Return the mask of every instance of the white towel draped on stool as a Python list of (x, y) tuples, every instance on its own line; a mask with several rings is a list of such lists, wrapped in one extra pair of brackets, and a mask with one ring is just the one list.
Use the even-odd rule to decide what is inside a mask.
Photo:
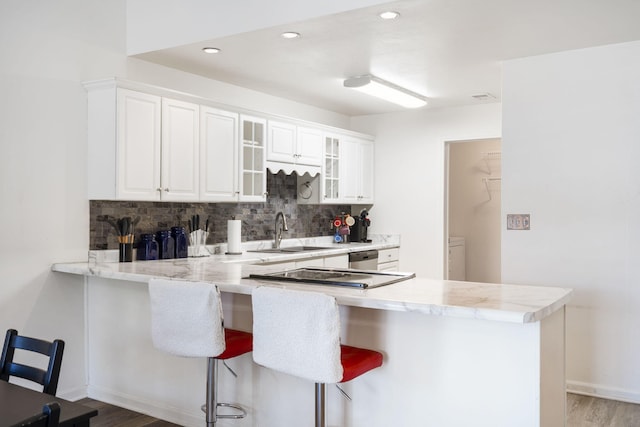
[(340, 320), (338, 308), (335, 298), (320, 293), (293, 290), (265, 286), (255, 289), (252, 294), (253, 320), (253, 353), (254, 361), (263, 366), (319, 383), (338, 383), (343, 377), (343, 368), (340, 361)]
[(209, 283), (159, 279), (150, 279), (149, 286), (152, 320), (151, 324), (153, 345), (158, 349), (175, 355), (189, 357), (215, 357), (225, 351), (225, 341), (222, 320), (222, 310), (218, 287), (213, 284)]

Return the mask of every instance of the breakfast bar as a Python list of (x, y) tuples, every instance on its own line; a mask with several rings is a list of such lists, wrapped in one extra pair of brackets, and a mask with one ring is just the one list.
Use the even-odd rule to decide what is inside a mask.
[[(155, 277), (216, 283), (222, 293), (225, 326), (248, 331), (252, 330), (251, 293), (257, 286), (276, 286), (322, 292), (335, 297), (341, 309), (341, 335), (345, 344), (375, 349), (385, 355), (382, 367), (342, 386), (353, 400), (347, 401), (337, 389), (329, 388), (329, 426), (433, 425), (438, 426), (563, 426), (565, 417), (565, 307), (572, 290), (561, 288), (432, 280), (418, 277), (385, 286), (368, 289), (248, 279), (253, 272), (261, 274), (283, 270), (280, 265), (256, 265), (239, 262), (215, 262), (209, 257), (126, 263), (100, 262), (55, 264), (54, 271), (85, 276), (88, 391), (90, 397), (188, 426), (202, 425), (203, 416), (199, 407), (204, 401), (205, 364), (203, 360), (172, 357), (154, 349), (151, 342), (148, 281)], [(247, 354), (228, 362), (239, 377), (220, 369), (219, 390), (222, 400), (243, 405), (250, 412), (246, 419), (219, 421), (220, 426), (252, 426), (299, 425), (300, 420), (312, 420), (313, 383), (263, 368), (253, 363), (251, 355)]]

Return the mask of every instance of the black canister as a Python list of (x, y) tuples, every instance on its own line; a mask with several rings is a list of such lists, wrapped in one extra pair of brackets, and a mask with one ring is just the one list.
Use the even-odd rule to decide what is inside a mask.
[(158, 260), (158, 244), (153, 234), (141, 234), (137, 249), (137, 260)]
[(119, 262), (132, 262), (133, 243), (119, 243)]
[(170, 259), (174, 258), (175, 253), (175, 249), (174, 240), (169, 230), (162, 230), (157, 232), (158, 254), (158, 259)]
[(171, 227), (171, 234), (174, 240), (175, 246), (175, 258), (188, 258), (188, 239), (186, 235), (184, 227)]

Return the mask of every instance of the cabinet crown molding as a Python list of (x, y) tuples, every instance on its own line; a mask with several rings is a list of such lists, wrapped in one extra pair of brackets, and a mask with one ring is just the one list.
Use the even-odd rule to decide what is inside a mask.
[(246, 114), (260, 117), (269, 120), (277, 120), (299, 126), (315, 128), (328, 133), (336, 133), (345, 136), (374, 141), (374, 136), (346, 129), (299, 119), (292, 117), (282, 116), (266, 112), (258, 111), (213, 101), (202, 96), (145, 83), (130, 80), (118, 77), (108, 77), (108, 78), (86, 81), (82, 83), (86, 91), (121, 88), (139, 91), (155, 95), (177, 99), (241, 114)]

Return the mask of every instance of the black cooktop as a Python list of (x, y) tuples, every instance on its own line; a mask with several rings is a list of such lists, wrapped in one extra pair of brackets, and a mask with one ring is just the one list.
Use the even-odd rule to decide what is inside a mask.
[(372, 288), (387, 285), (415, 277), (415, 273), (408, 273), (381, 271), (351, 269), (321, 268), (307, 267), (297, 269), (281, 271), (273, 273), (255, 274), (250, 274), (248, 278), (277, 281), (290, 281), (304, 283), (351, 287), (360, 288)]

